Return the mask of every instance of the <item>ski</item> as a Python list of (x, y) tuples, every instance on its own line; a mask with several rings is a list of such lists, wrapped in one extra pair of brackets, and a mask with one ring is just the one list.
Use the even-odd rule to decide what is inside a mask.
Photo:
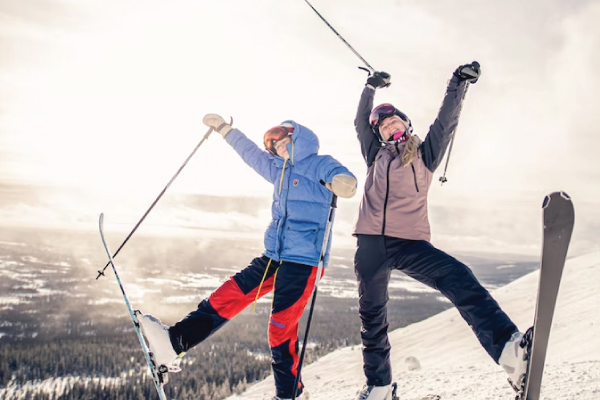
[(533, 327), (527, 331), (521, 343), (522, 347), (528, 346), (528, 371), (526, 377), (517, 394), (516, 400), (539, 400), (547, 347), (558, 293), (563, 270), (574, 224), (574, 210), (571, 198), (563, 191), (552, 193), (546, 196), (543, 202), (543, 240), (541, 264), (535, 314)]
[(167, 400), (163, 386), (167, 381), (166, 367), (161, 370), (157, 369), (145, 340), (140, 329), (140, 325), (137, 318), (138, 311), (133, 311), (120, 279), (117, 273), (112, 254), (106, 242), (103, 230), (103, 224), (104, 214), (101, 212), (99, 219), (99, 229), (101, 238), (106, 252), (109, 258), (109, 262), (112, 268), (122, 293), (132, 321), (147, 362), (157, 392), (160, 400)]

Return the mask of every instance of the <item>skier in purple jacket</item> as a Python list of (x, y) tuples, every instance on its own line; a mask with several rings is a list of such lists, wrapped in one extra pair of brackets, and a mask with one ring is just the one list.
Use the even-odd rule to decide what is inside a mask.
[(390, 104), (382, 104), (373, 108), (375, 89), (390, 86), (390, 75), (384, 72), (376, 72), (369, 77), (361, 96), (355, 120), (355, 126), (363, 155), (368, 168), (364, 191), (353, 233), (357, 238), (358, 245), (354, 262), (359, 294), (359, 312), (362, 324), (361, 333), (366, 384), (357, 396), (357, 400), (392, 400), (390, 353), (387, 316), (388, 286), (392, 270), (395, 269), (439, 291), (450, 300), (473, 330), (481, 344), (491, 357), (505, 369), (509, 376), (509, 381), (516, 391), (524, 377), (526, 366), (524, 350), (519, 346), (523, 335), (466, 265), (430, 244), (430, 230), (427, 207), (427, 197), (434, 170), (439, 166), (457, 125), (462, 100), (468, 83), (475, 84), (481, 72), (478, 62), (457, 67), (449, 83), (439, 112), (423, 142), (414, 134), (410, 118)]

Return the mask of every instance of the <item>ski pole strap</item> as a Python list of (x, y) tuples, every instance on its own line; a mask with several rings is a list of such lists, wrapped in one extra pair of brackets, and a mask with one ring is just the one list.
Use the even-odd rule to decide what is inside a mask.
[(221, 129), (229, 125), (232, 126), (226, 122), (223, 122), (223, 123), (219, 125), (216, 129), (217, 132), (220, 132)]
[(228, 123), (224, 121), (224, 122), (217, 127), (216, 126), (215, 130), (220, 133), (221, 129), (227, 126), (228, 126), (232, 127), (233, 123), (233, 119), (234, 118), (230, 117), (230, 122)]

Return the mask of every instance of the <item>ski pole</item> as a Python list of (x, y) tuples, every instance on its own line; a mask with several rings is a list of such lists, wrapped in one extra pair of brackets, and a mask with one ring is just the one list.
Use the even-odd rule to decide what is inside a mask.
[[(304, 0), (321, 19), (337, 36), (341, 40), (368, 68), (371, 73), (375, 71), (373, 67), (350, 45), (332, 26), (314, 7), (308, 0)], [(365, 69), (360, 67), (358, 68)]]
[(114, 261), (104, 235), (104, 214), (101, 212), (99, 219), (99, 230), (102, 242), (109, 259), (108, 263), (112, 266), (113, 271), (123, 296), (128, 310), (133, 323), (141, 346), (148, 364), (152, 373), (152, 379), (160, 399), (161, 400), (167, 400), (159, 378), (156, 372), (152, 366), (153, 361), (151, 360), (150, 353), (141, 333), (139, 329), (139, 326), (136, 322), (135, 312), (132, 308), (131, 304), (126, 294), (116, 269)]
[(292, 400), (295, 400), (297, 392), (305, 351), (307, 344), (310, 327), (318, 290), (318, 285), (322, 269), (324, 268), (324, 258), (327, 251), (328, 242), (335, 215), (335, 211), (337, 207), (337, 196), (333, 194), (330, 206), (328, 220), (326, 225), (322, 247), (320, 255), (311, 304), (308, 317), (301, 353), (299, 357), (299, 361), (294, 386), (294, 390)]
[[(185, 161), (157, 197), (134, 227), (121, 244), (117, 249), (113, 255), (113, 259), (128, 241), (144, 220), (160, 199), (189, 161), (204, 141), (208, 138), (210, 134), (214, 129), (211, 126), (202, 139), (190, 154)], [(98, 280), (100, 276), (105, 276), (104, 272), (110, 265), (110, 259), (109, 261), (102, 270), (98, 270), (98, 275), (95, 280)], [(231, 125), (233, 121), (232, 119), (230, 125)]]
[[(443, 174), (444, 175), (439, 178), (439, 180), (441, 182), (441, 186), (443, 183), (447, 182), (446, 174), (449, 162), (450, 157), (455, 140), (457, 128), (456, 128), (453, 134), (447, 156)], [(461, 103), (457, 119), (457, 122), (460, 118), (460, 116), (462, 111), (463, 103), (470, 85), (470, 81), (467, 81), (465, 89)]]

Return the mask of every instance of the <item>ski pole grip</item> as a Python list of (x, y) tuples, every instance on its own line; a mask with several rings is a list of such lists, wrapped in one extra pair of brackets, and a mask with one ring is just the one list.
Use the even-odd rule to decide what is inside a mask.
[[(332, 191), (333, 194), (330, 206), (333, 208), (337, 208), (337, 195)], [(324, 186), (327, 187), (326, 184), (327, 183), (322, 180), (320, 180), (319, 183)]]

